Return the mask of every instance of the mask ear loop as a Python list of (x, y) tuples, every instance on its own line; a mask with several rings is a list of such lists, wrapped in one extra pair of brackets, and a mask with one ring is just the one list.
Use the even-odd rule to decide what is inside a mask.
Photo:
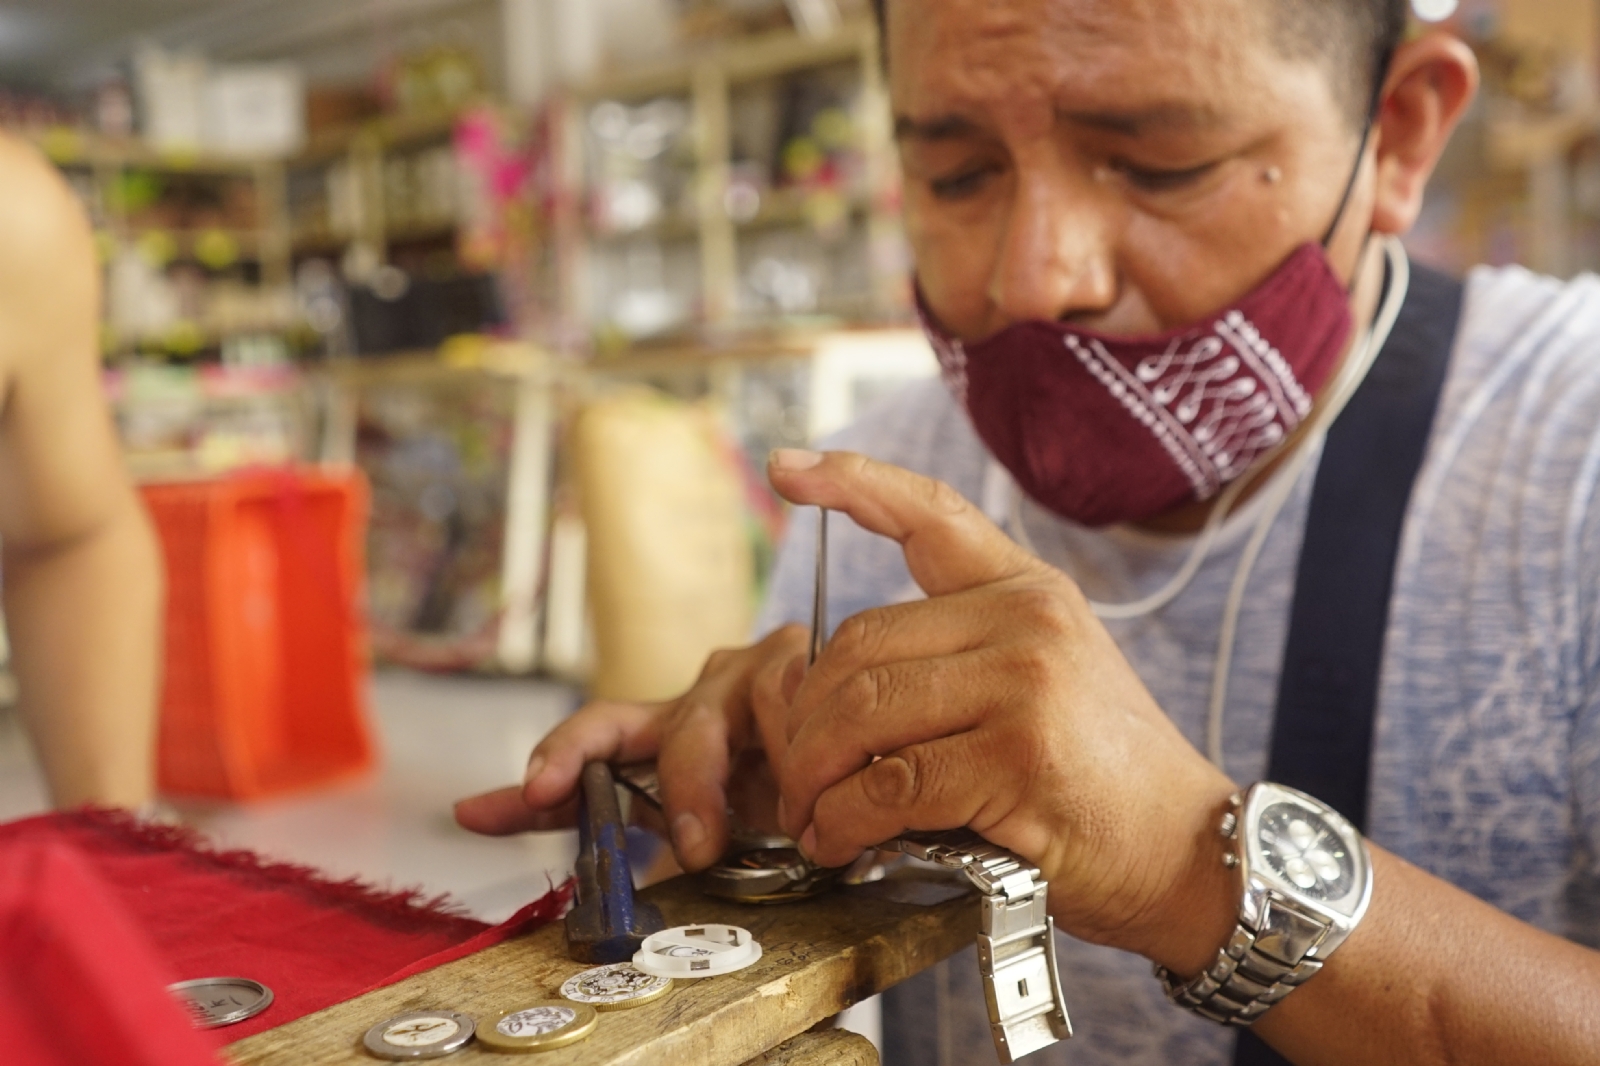
[[(1393, 59), (1393, 50), (1385, 52), (1378, 63), (1371, 96), (1355, 161), (1335, 214), (1320, 243), (1325, 250), (1329, 247), (1341, 223), (1353, 197), (1367, 149), (1381, 109), (1384, 89)], [(1353, 290), (1355, 283), (1354, 278), (1350, 286)]]

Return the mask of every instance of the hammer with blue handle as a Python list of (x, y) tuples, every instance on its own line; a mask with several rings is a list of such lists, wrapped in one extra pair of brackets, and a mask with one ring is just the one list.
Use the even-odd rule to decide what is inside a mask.
[(576, 961), (599, 964), (630, 961), (645, 937), (664, 928), (664, 921), (656, 906), (635, 900), (631, 867), (627, 854), (623, 820), (611, 769), (603, 762), (590, 762), (584, 766), (580, 780), (579, 817), (580, 848), (576, 863), (575, 903), (564, 919), (569, 956)]

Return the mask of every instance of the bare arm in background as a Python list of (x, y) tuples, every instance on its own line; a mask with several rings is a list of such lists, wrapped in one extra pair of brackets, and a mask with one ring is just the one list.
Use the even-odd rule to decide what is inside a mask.
[(54, 170), (30, 148), (0, 135), (0, 548), (5, 614), (24, 719), (36, 744), (56, 807), (95, 802), (136, 808), (151, 797), (162, 590), (160, 565), (152, 530), (125, 470), (100, 383), (99, 334), (100, 286), (92, 235), (79, 205)]

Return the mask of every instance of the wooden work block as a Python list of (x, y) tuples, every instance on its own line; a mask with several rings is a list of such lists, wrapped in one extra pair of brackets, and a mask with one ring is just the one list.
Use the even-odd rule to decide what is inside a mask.
[[(712, 921), (748, 928), (763, 947), (763, 957), (748, 969), (721, 977), (679, 982), (665, 998), (630, 1010), (602, 1013), (596, 1033), (578, 1044), (536, 1056), (541, 1066), (742, 1066), (853, 1004), (910, 977), (974, 942), (978, 921), (977, 895), (960, 875), (922, 867), (903, 870), (876, 884), (836, 890), (808, 902), (768, 907), (730, 903), (704, 896), (691, 878), (676, 878), (641, 893), (659, 906), (669, 926)], [(373, 1066), (360, 1041), (368, 1027), (404, 1011), (448, 1008), (482, 1020), (521, 1003), (558, 997), (561, 982), (587, 967), (566, 957), (563, 923), (554, 923), (530, 934), (235, 1043), (227, 1053), (240, 1066)], [(447, 1060), (454, 1066), (508, 1062), (507, 1057), (474, 1044)], [(833, 1062), (801, 1058), (794, 1063)]]
[(840, 1030), (828, 1030), (819, 1032), (802, 1034), (750, 1061), (746, 1066), (879, 1066), (880, 1060), (877, 1050), (870, 1041), (856, 1033)]

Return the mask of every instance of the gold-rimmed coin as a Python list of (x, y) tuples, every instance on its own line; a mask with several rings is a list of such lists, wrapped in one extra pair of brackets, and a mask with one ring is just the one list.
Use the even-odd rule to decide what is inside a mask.
[(599, 1011), (607, 1011), (628, 1009), (657, 1000), (672, 988), (672, 979), (645, 973), (626, 961), (597, 967), (577, 973), (562, 984), (560, 991), (562, 996), (569, 1000), (590, 1005)]
[(478, 1029), (477, 1037), (480, 1042), (497, 1051), (529, 1053), (546, 1051), (576, 1043), (592, 1033), (598, 1022), (598, 1016), (593, 1007), (583, 1003), (556, 1000), (528, 1003), (500, 1012)]

